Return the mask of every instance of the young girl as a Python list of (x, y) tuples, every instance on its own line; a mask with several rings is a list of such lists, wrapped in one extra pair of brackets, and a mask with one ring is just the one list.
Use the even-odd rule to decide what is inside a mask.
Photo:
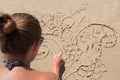
[(43, 40), (43, 38), (41, 35), (42, 32), (41, 27), (38, 20), (33, 16), (29, 14), (25, 13), (16, 13), (12, 15), (11, 15), (4, 13), (0, 13), (0, 48), (3, 54), (4, 54), (7, 61), (5, 63), (5, 67), (1, 68), (0, 71), (0, 80), (58, 80), (59, 78), (60, 66), (61, 68), (62, 62), (62, 57), (61, 53), (58, 54), (54, 56), (53, 61), (53, 68), (51, 72), (43, 72), (31, 69), (30, 66), (31, 61), (33, 61), (36, 56), (36, 55), (38, 51), (39, 47)]

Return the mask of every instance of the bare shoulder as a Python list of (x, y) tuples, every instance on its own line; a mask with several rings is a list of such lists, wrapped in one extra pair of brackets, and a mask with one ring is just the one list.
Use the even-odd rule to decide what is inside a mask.
[(56, 80), (57, 78), (56, 74), (52, 72), (46, 72), (36, 71), (37, 77), (38, 75), (38, 80)]
[(9, 70), (8, 69), (4, 67), (2, 68), (0, 68), (0, 74), (5, 73)]
[(34, 70), (27, 70), (23, 68), (14, 68), (14, 69), (10, 71), (6, 68), (0, 68), (0, 79), (1, 77), (6, 76), (6, 77), (4, 77), (4, 79), (2, 80), (8, 80), (6, 78), (7, 76), (8, 75), (11, 74), (11, 76), (8, 76), (8, 78), (10, 77), (11, 78), (15, 78), (15, 80), (20, 80), (18, 79), (25, 80), (27, 79), (32, 80), (56, 80), (57, 77), (55, 73), (51, 72), (45, 72)]
[(57, 75), (55, 73), (51, 72), (46, 72), (46, 76), (47, 76), (49, 77), (45, 80), (56, 80), (57, 79)]

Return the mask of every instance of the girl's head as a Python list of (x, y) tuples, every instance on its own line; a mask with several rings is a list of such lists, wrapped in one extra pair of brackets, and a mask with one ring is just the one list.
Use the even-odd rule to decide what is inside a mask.
[(39, 22), (35, 17), (29, 14), (25, 13), (16, 13), (11, 15), (3, 13), (0, 13), (0, 45), (2, 53), (8, 55), (16, 57), (25, 57), (29, 51), (29, 50), (31, 47), (35, 42), (39, 42), (39, 39), (40, 41), (42, 37), (41, 35), (41, 31), (42, 33), (41, 28)]

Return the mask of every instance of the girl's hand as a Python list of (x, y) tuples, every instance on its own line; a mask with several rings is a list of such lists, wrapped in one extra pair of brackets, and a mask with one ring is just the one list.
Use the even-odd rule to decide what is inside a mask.
[(62, 53), (60, 53), (56, 54), (53, 58), (53, 62), (52, 66), (53, 70), (52, 71), (58, 75), (59, 75), (60, 69), (63, 64), (63, 62)]

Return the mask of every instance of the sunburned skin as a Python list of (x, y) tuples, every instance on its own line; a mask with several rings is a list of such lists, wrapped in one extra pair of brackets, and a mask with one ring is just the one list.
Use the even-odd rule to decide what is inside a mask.
[(53, 57), (52, 66), (52, 71), (50, 72), (44, 72), (38, 71), (31, 69), (26, 69), (22, 67), (15, 67), (10, 71), (5, 67), (4, 67), (0, 69), (0, 80), (21, 80), (19, 79), (24, 80), (28, 79), (31, 80), (60, 80), (59, 76), (60, 70), (61, 67), (63, 62), (62, 55), (63, 54), (59, 53), (57, 54)]

